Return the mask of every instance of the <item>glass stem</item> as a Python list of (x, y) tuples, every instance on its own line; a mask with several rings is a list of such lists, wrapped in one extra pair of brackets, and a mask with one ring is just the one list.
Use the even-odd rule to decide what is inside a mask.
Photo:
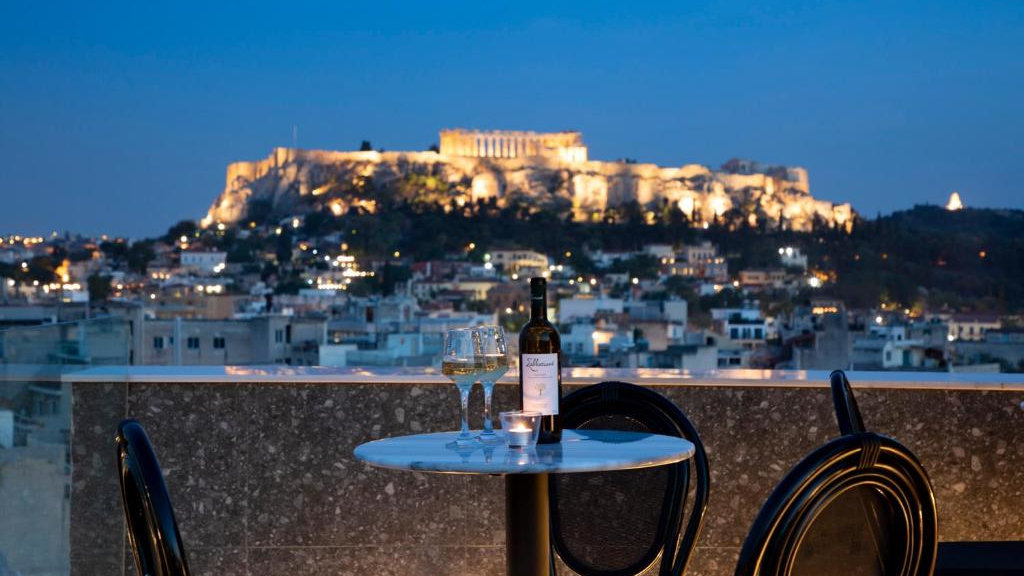
[(470, 389), (466, 388), (459, 388), (460, 395), (461, 411), (461, 423), (460, 438), (471, 437), (468, 421), (468, 409)]
[(483, 434), (488, 435), (493, 434), (492, 411), (492, 399), (494, 384), (494, 382), (483, 382), (484, 396), (484, 409)]

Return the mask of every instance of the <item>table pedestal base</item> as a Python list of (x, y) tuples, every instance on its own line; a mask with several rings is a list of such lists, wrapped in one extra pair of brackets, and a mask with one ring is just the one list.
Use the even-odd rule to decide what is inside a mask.
[(507, 576), (548, 576), (550, 569), (549, 514), (548, 491), (548, 474), (510, 474), (505, 476), (506, 490), (506, 542)]

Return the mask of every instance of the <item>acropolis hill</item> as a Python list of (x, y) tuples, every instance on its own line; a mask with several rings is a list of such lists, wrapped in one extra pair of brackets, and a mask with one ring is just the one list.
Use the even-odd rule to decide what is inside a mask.
[(265, 160), (236, 162), (228, 165), (226, 187), (201, 223), (205, 226), (219, 222), (230, 224), (244, 220), (254, 202), (260, 202), (279, 218), (305, 212), (322, 200), (336, 216), (356, 207), (370, 211), (375, 209), (374, 193), (391, 192), (407, 200), (430, 200), (459, 206), (482, 199), (495, 198), (500, 205), (521, 199), (537, 210), (552, 208), (571, 210), (574, 218), (583, 221), (600, 219), (608, 209), (634, 200), (650, 210), (671, 202), (693, 223), (708, 222), (724, 215), (737, 215), (749, 223), (809, 231), (815, 221), (849, 229), (854, 215), (849, 203), (840, 204), (814, 199), (810, 194), (807, 170), (797, 167), (767, 166), (744, 160), (730, 160), (717, 171), (696, 163), (669, 168), (647, 163), (590, 160), (581, 132), (540, 133), (521, 131), (481, 131), (457, 129), (440, 131), (440, 151), (335, 151), (276, 148)]

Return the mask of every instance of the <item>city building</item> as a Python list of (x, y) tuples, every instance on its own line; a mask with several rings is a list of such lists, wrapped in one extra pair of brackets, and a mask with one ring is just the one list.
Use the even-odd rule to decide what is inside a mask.
[(318, 365), (318, 346), (326, 342), (326, 320), (322, 318), (302, 318), (279, 315), (264, 315), (242, 320), (202, 320), (178, 318), (166, 320), (144, 319), (141, 323), (138, 339), (136, 363), (148, 365), (250, 365), (257, 364)]
[(180, 264), (182, 268), (188, 272), (200, 274), (213, 274), (222, 271), (226, 265), (226, 252), (218, 251), (183, 251), (180, 256)]
[(1003, 326), (999, 316), (994, 314), (961, 313), (951, 315), (947, 322), (949, 331), (948, 336), (950, 341), (960, 340), (975, 341), (983, 340), (986, 332), (990, 330), (998, 330)]
[(571, 298), (563, 298), (557, 302), (558, 310), (558, 324), (566, 324), (577, 319), (592, 319), (600, 313), (622, 314), (624, 307), (624, 300), (617, 298), (606, 298), (598, 297), (592, 298), (575, 297)]
[(490, 258), (489, 262), (496, 268), (501, 270), (508, 274), (516, 274), (525, 275), (532, 272), (537, 273), (548, 270), (550, 264), (547, 256), (534, 251), (518, 249), (508, 250), (495, 250), (489, 253)]
[(797, 247), (788, 246), (778, 249), (781, 265), (786, 268), (798, 268), (802, 271), (806, 271), (808, 266), (808, 259), (806, 255), (802, 253), (801, 249)]
[(671, 274), (704, 280), (714, 283), (724, 283), (728, 281), (728, 267), (724, 257), (719, 254), (718, 248), (709, 241), (704, 241), (699, 244), (685, 246), (675, 260), (674, 264), (671, 268)]
[(781, 289), (787, 287), (788, 275), (784, 269), (748, 269), (739, 271), (739, 282), (742, 287), (754, 291), (758, 291), (770, 288), (773, 289)]

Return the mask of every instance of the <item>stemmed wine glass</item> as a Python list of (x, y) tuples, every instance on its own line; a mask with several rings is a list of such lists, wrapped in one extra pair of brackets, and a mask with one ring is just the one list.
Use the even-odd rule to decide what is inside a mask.
[(468, 418), (468, 405), (469, 395), (473, 385), (481, 371), (481, 366), (478, 359), (480, 352), (480, 336), (475, 330), (467, 328), (449, 330), (446, 335), (442, 361), (442, 373), (453, 381), (459, 391), (461, 407), (460, 418), (460, 432), (453, 444), (458, 447), (471, 446), (475, 439), (469, 431)]
[(479, 336), (480, 348), (478, 359), (478, 364), (482, 367), (479, 375), (484, 391), (484, 417), (483, 430), (479, 436), (481, 442), (497, 442), (498, 438), (493, 429), (492, 416), (492, 398), (495, 382), (508, 371), (508, 352), (505, 334), (501, 326), (491, 325), (484, 325), (474, 329)]

